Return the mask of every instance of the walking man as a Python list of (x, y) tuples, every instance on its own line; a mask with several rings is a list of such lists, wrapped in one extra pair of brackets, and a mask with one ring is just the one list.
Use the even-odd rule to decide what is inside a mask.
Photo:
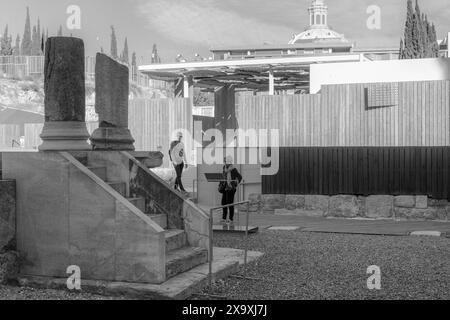
[(176, 175), (175, 185), (175, 189), (183, 192), (187, 192), (186, 191), (183, 186), (182, 181), (182, 176), (183, 170), (188, 168), (187, 160), (186, 159), (185, 148), (183, 142), (182, 143), (183, 135), (180, 131), (177, 134), (177, 139), (171, 143), (169, 152), (169, 156), (172, 163), (175, 169)]

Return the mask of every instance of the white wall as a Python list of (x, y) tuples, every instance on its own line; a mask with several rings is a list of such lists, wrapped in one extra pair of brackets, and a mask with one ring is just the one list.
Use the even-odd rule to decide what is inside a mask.
[(319, 92), (322, 85), (337, 84), (363, 83), (398, 82), (419, 81), (450, 80), (450, 58), (434, 58), (432, 59), (395, 60), (383, 61), (351, 62), (345, 63), (337, 63), (317, 64), (311, 65), (311, 73), (310, 77), (311, 89), (311, 94), (315, 94)]

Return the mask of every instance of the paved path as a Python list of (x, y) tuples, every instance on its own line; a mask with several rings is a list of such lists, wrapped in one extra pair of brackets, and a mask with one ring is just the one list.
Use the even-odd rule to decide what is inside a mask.
[[(450, 222), (432, 222), (434, 221), (415, 222), (403, 221), (399, 222), (391, 220), (367, 220), (345, 219), (339, 219), (317, 218), (288, 215), (260, 214), (252, 213), (250, 215), (249, 224), (253, 226), (258, 226), (261, 228), (266, 228), (274, 226), (294, 226), (298, 227), (305, 232), (319, 232), (342, 233), (359, 234), (382, 235), (397, 235), (399, 236), (408, 235), (412, 232), (419, 231), (436, 231), (440, 232), (444, 235), (450, 235)], [(235, 224), (245, 225), (245, 214), (241, 214), (240, 221)], [(219, 222), (221, 218), (219, 214), (215, 214), (215, 222)]]

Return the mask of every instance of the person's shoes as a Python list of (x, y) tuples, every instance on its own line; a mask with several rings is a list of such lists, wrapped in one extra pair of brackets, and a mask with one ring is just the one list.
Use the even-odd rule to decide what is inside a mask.
[(228, 219), (226, 222), (229, 226), (232, 222), (232, 221)]
[(229, 220), (229, 224), (230, 226), (234, 226), (234, 221), (233, 220)]
[(225, 225), (227, 222), (225, 219), (222, 219), (221, 222), (221, 224)]

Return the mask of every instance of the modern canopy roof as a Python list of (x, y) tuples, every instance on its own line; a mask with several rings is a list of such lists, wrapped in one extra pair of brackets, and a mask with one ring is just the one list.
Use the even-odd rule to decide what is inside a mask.
[(269, 89), (271, 79), (273, 79), (273, 85), (275, 90), (302, 89), (309, 89), (309, 65), (317, 63), (344, 62), (352, 62), (366, 60), (362, 54), (353, 54), (334, 54), (288, 57), (256, 59), (228, 60), (207, 61), (164, 64), (155, 64), (140, 66), (139, 70), (154, 79), (168, 81), (175, 81), (187, 77), (191, 77), (197, 87), (208, 89), (212, 89), (226, 85), (235, 85), (237, 89), (256, 90), (264, 91)]

